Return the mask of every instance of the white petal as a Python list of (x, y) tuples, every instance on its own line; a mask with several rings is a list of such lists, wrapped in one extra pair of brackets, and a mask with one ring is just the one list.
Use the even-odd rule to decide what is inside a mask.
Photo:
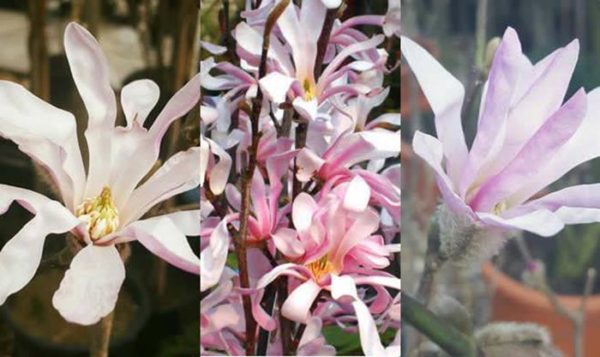
[(171, 214), (154, 217), (144, 220), (134, 222), (122, 232), (119, 234), (124, 236), (133, 237), (152, 253), (176, 267), (194, 274), (199, 274), (200, 259), (195, 255), (188, 242), (186, 235), (199, 235), (200, 219), (199, 210), (192, 211), (183, 211)]
[(89, 325), (94, 324), (114, 310), (122, 284), (125, 278), (125, 267), (115, 246), (105, 246), (88, 245), (79, 252), (73, 259), (69, 268), (66, 272), (58, 290), (54, 294), (52, 301), (53, 305), (67, 321), (83, 325)]
[(16, 143), (20, 149), (45, 167), (60, 191), (63, 199), (68, 208), (72, 208), (82, 198), (85, 181), (85, 172), (77, 138), (77, 131), (74, 116), (41, 100), (19, 85), (8, 81), (0, 81), (0, 135)]
[(121, 219), (123, 224), (137, 220), (154, 205), (176, 195), (198, 186), (200, 181), (198, 167), (200, 151), (200, 147), (193, 147), (185, 151), (174, 155), (145, 182), (133, 192), (122, 215)]
[(136, 120), (142, 127), (147, 117), (158, 101), (160, 94), (160, 90), (157, 84), (151, 80), (144, 79), (131, 82), (124, 86), (121, 91), (121, 104), (129, 126), (131, 126), (133, 121)]
[(22, 289), (33, 277), (40, 263), (45, 239), (48, 234), (55, 234), (67, 232), (81, 223), (64, 207), (55, 201), (46, 200), (47, 202), (36, 208), (37, 214), (11, 239), (6, 243), (0, 252), (0, 305), (4, 303), (8, 296)]

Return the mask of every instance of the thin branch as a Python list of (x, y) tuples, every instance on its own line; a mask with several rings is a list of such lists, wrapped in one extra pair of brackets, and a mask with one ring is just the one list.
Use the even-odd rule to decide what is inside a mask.
[(92, 331), (91, 330), (92, 335), (90, 347), (90, 357), (108, 357), (109, 353), (110, 339), (113, 323), (114, 311), (108, 315), (101, 319), (97, 324), (93, 326)]
[(317, 51), (315, 63), (314, 72), (315, 79), (319, 78), (321, 72), (324, 59), (327, 49), (335, 20), (338, 16), (338, 9), (329, 9), (327, 12), (322, 30), (319, 38), (317, 44)]
[[(240, 275), (240, 284), (242, 288), (249, 288), (248, 269), (246, 251), (246, 244), (248, 229), (248, 221), (250, 213), (250, 188), (252, 179), (256, 165), (256, 159), (259, 141), (261, 136), (259, 129), (260, 115), (262, 107), (263, 95), (260, 85), (257, 90), (257, 94), (253, 101), (252, 111), (250, 118), (252, 130), (252, 141), (249, 150), (248, 164), (246, 170), (242, 173), (241, 182), (241, 204), (239, 238), (234, 240)], [(276, 5), (268, 17), (265, 26), (263, 37), (263, 43), (258, 78), (259, 80), (266, 75), (268, 54), (270, 43), (270, 34), (277, 20), (289, 3), (289, 0), (283, 0), (277, 5)], [(255, 350), (255, 338), (256, 322), (252, 315), (250, 295), (243, 295), (243, 303), (246, 321), (246, 355), (253, 355)]]

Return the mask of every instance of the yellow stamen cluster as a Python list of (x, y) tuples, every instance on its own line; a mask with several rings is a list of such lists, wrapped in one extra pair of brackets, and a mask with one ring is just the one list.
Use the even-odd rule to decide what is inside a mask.
[(306, 266), (310, 271), (316, 281), (318, 281), (323, 277), (330, 273), (334, 270), (332, 265), (328, 258), (328, 255), (326, 255), (321, 258), (306, 265)]
[(503, 211), (507, 209), (507, 205), (505, 201), (501, 201), (494, 207), (493, 212), (494, 214), (498, 215), (503, 212)]
[(99, 196), (87, 199), (77, 207), (75, 213), (78, 218), (88, 222), (88, 231), (91, 239), (96, 240), (115, 231), (119, 226), (119, 213), (113, 201), (110, 188), (104, 187)]
[(315, 98), (316, 96), (316, 88), (314, 84), (309, 79), (305, 79), (303, 83), (304, 97), (305, 100), (309, 101)]

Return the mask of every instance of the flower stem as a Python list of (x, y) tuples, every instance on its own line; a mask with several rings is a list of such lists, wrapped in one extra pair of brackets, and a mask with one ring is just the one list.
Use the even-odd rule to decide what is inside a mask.
[(429, 338), (432, 341), (445, 351), (452, 356), (471, 357), (476, 357), (476, 345), (475, 341), (457, 330), (451, 325), (437, 317), (433, 313), (411, 296), (404, 293), (403, 292), (401, 297), (402, 305), (402, 320), (407, 322)]
[(110, 337), (112, 330), (114, 314), (114, 311), (108, 315), (101, 319), (96, 325), (92, 326), (92, 333), (90, 347), (90, 357), (107, 357), (109, 353)]
[[(258, 146), (261, 134), (259, 130), (260, 115), (262, 107), (263, 94), (259, 85), (258, 87), (257, 94), (253, 101), (252, 110), (250, 118), (252, 131), (252, 140), (251, 145), (248, 151), (249, 153), (248, 165), (241, 178), (241, 204), (239, 238), (234, 240), (240, 275), (240, 284), (242, 288), (249, 288), (248, 269), (246, 251), (246, 244), (248, 229), (248, 221), (250, 213), (250, 188), (252, 179), (256, 166)], [(289, 0), (283, 0), (273, 9), (267, 20), (263, 36), (263, 43), (258, 78), (266, 76), (268, 52), (270, 45), (270, 34), (277, 20), (289, 3)], [(252, 315), (250, 295), (243, 295), (243, 302), (246, 324), (246, 345), (245, 347), (247, 355), (254, 355), (255, 349), (255, 338), (256, 322)]]

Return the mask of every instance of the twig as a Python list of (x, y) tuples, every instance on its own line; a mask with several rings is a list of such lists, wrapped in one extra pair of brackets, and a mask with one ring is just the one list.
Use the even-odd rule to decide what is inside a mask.
[(445, 351), (452, 356), (471, 357), (476, 357), (476, 346), (475, 341), (471, 338), (458, 331), (455, 327), (440, 319), (424, 306), (411, 296), (404, 293), (401, 294), (402, 306), (402, 320), (407, 322), (418, 330)]
[[(260, 115), (262, 107), (263, 93), (259, 86), (257, 91), (257, 95), (253, 100), (252, 112), (250, 118), (252, 130), (252, 141), (249, 151), (248, 165), (241, 178), (241, 204), (239, 238), (234, 240), (240, 275), (240, 284), (242, 288), (249, 288), (249, 284), (246, 251), (246, 243), (248, 228), (248, 220), (250, 213), (250, 187), (256, 164), (256, 157), (261, 134), (259, 130)], [(274, 7), (267, 20), (264, 31), (263, 38), (263, 43), (258, 78), (259, 79), (266, 76), (268, 52), (270, 45), (270, 34), (277, 20), (289, 3), (289, 0), (282, 0), (279, 4)], [(250, 295), (243, 295), (243, 303), (246, 321), (246, 355), (253, 355), (255, 347), (255, 335), (256, 323), (252, 315)]]
[(321, 72), (324, 59), (325, 55), (327, 51), (327, 47), (329, 43), (331, 32), (333, 28), (333, 25), (338, 14), (338, 9), (329, 9), (326, 15), (321, 33), (317, 43), (317, 52), (315, 62), (314, 73), (315, 79), (319, 78)]
[(114, 311), (108, 315), (101, 319), (97, 324), (92, 327), (92, 335), (90, 347), (90, 357), (108, 357), (110, 342), (110, 337), (112, 329), (113, 323)]
[(557, 295), (548, 284), (545, 268), (542, 262), (533, 260), (532, 256), (522, 237), (516, 237), (518, 248), (523, 257), (526, 262), (528, 268), (535, 274), (537, 287), (548, 299), (555, 310), (560, 314), (570, 320), (573, 325), (574, 333), (574, 357), (584, 357), (584, 345), (583, 347), (586, 308), (588, 299), (593, 291), (596, 277), (596, 270), (590, 267), (587, 272), (585, 285), (579, 308), (575, 310), (567, 308), (559, 299)]

